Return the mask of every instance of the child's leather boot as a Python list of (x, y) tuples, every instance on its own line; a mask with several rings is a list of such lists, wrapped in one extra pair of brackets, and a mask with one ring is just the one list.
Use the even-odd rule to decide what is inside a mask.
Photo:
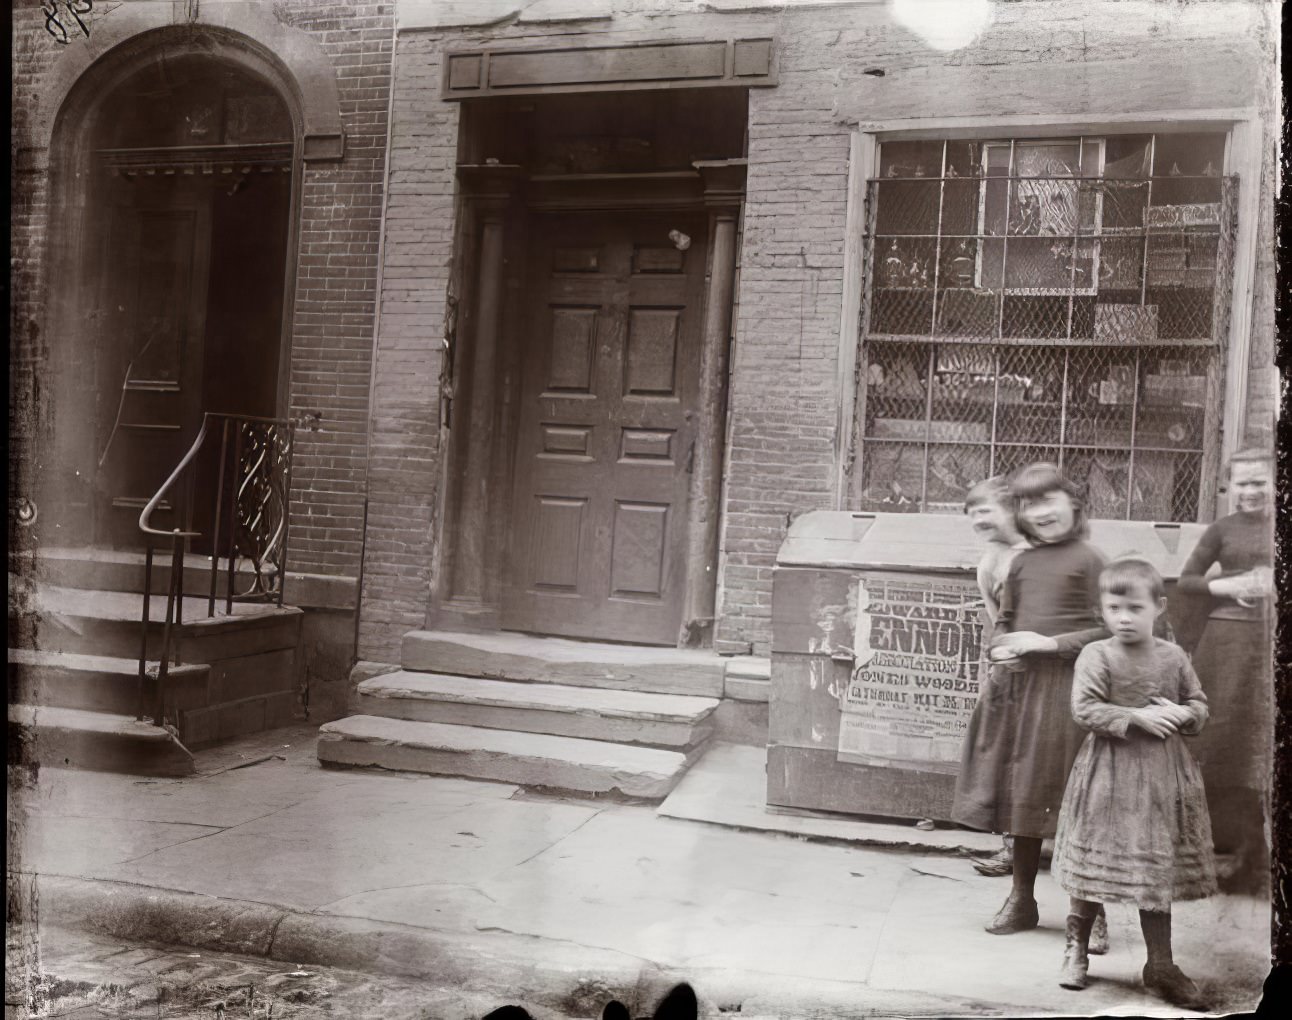
[(1089, 940), (1088, 953), (1092, 955), (1105, 955), (1109, 949), (1109, 934), (1105, 912), (1101, 906), (1099, 913), (1095, 917)]
[(1076, 914), (1069, 914), (1067, 918), (1065, 952), (1059, 980), (1060, 986), (1071, 990), (1082, 990), (1088, 986), (1088, 945), (1093, 918), (1084, 918)]

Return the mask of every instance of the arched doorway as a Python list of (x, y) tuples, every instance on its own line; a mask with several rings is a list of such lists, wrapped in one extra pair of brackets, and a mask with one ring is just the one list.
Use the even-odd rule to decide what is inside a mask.
[[(292, 114), (277, 88), (243, 61), (225, 60), (209, 52), (165, 49), (138, 60), (80, 115), (75, 144), (67, 144), (57, 195), (80, 213), (66, 218), (72, 232), (64, 264), (71, 278), (51, 288), (67, 305), (52, 318), (60, 326), (51, 338), (57, 460), (69, 497), (56, 503), (59, 544), (137, 546), (139, 512), (183, 456), (207, 411), (271, 417), (281, 410), (280, 382), (295, 147)], [(203, 534), (213, 500), (214, 471), (197, 471), (192, 524)], [(179, 523), (178, 508), (167, 503), (155, 522), (166, 528)]]

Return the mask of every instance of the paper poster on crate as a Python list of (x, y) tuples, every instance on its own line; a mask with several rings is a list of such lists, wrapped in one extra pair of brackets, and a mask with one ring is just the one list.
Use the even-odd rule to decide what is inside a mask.
[(841, 716), (838, 755), (840, 761), (929, 772), (955, 773), (958, 769), (964, 735), (978, 696), (983, 602), (974, 582), (942, 577), (865, 576), (858, 583), (853, 675), (840, 697)]

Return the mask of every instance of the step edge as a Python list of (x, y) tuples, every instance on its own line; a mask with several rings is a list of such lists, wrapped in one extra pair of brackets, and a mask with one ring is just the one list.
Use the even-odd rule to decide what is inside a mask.
[[(572, 699), (589, 691), (602, 691), (608, 694), (640, 694), (663, 698), (675, 697), (694, 699), (708, 704), (677, 710), (676, 715), (652, 711), (632, 711), (612, 706), (564, 705), (534, 701), (530, 702), (506, 700), (483, 693), (476, 695), (421, 690), (387, 682), (394, 674), (384, 674), (360, 682), (355, 688), (356, 693), (363, 696), (393, 700), (436, 701), (487, 707), (510, 708), (633, 719), (667, 722), (701, 721), (717, 709), (722, 699), (691, 695), (672, 695), (663, 693), (632, 691), (550, 684), (527, 684), (486, 678), (458, 677), (454, 678), (488, 684), (512, 684), (515, 688), (535, 687), (547, 690), (570, 691)], [(423, 674), (431, 676), (451, 674)]]
[[(714, 669), (720, 676), (725, 670), (725, 657), (704, 649), (682, 649), (665, 645), (621, 644), (536, 635), (505, 631), (479, 634), (464, 632), (420, 629), (405, 632), (400, 642), (422, 643), (435, 642), (456, 645), (476, 651), (497, 649), (481, 649), (482, 639), (517, 645), (518, 651), (506, 650), (506, 654), (514, 654), (546, 662), (598, 664), (615, 662), (614, 658), (585, 657), (561, 655), (543, 655), (538, 651), (559, 652), (565, 647), (613, 652), (618, 649), (630, 649), (638, 652), (657, 653), (661, 658), (646, 661), (643, 665), (656, 666), (688, 666)], [(554, 647), (555, 641), (563, 644)]]
[[(355, 733), (348, 730), (345, 724), (360, 720), (374, 720), (387, 724), (401, 724), (400, 728), (422, 728), (429, 727), (489, 736), (516, 731), (455, 724), (401, 720), (377, 716), (352, 715), (322, 725), (318, 732), (320, 747), (324, 741), (348, 740), (376, 744), (392, 744), (391, 737)], [(684, 767), (689, 756), (678, 751), (576, 737), (538, 733), (525, 733), (527, 737), (535, 738), (542, 742), (572, 742), (577, 746), (624, 749), (639, 757), (659, 758)], [(411, 747), (424, 747), (428, 750), (459, 754), (482, 752), (509, 755), (518, 758), (540, 758), (544, 756), (529, 754), (514, 754), (506, 750), (486, 747), (443, 747), (432, 744), (400, 739), (399, 743)], [(613, 771), (624, 767), (624, 763), (605, 763), (600, 767)], [(567, 763), (582, 767), (595, 767), (588, 763)]]
[[(96, 673), (108, 675), (136, 677), (138, 672), (138, 660), (121, 657), (103, 656), (62, 650), (13, 647), (8, 649), (9, 655), (8, 664), (35, 669), (53, 669), (76, 673)], [(168, 668), (168, 676), (188, 675), (209, 672), (211, 664), (203, 663), (170, 664)], [(159, 666), (159, 660), (148, 659), (145, 664), (150, 676), (154, 675)], [(100, 660), (99, 663), (74, 660)]]

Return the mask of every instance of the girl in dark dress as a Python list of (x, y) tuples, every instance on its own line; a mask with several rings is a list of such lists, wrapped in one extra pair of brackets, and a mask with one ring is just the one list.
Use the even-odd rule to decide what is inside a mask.
[[(1211, 722), (1192, 744), (1202, 770), (1217, 850), (1236, 857), (1236, 872), (1228, 877), (1233, 887), (1261, 887), (1268, 870), (1268, 851), (1264, 831), (1272, 762), (1273, 716), (1272, 673), (1272, 629), (1275, 595), (1272, 571), (1273, 527), (1272, 496), (1273, 463), (1268, 452), (1247, 450), (1235, 455), (1230, 464), (1230, 485), (1237, 511), (1209, 525), (1182, 569), (1176, 595), (1191, 609), (1200, 605), (1206, 616), (1203, 626), (1182, 629), (1182, 645), (1193, 654), (1193, 665), (1210, 702)], [(1206, 576), (1214, 563), (1220, 567), (1218, 576)]]
[(1022, 470), (1011, 483), (1019, 531), (1031, 545), (1012, 560), (1005, 584), (991, 652), (993, 676), (975, 710), (966, 739), (952, 810), (952, 819), (972, 828), (1011, 834), (1014, 842), (1013, 889), (986, 931), (1005, 935), (1034, 928), (1040, 923), (1034, 890), (1043, 840), (1054, 836), (1066, 781), (1084, 733), (1073, 719), (1070, 706), (1074, 659), (1086, 644), (1108, 636), (1097, 611), (1103, 557), (1084, 540), (1087, 531), (1080, 491), (1051, 464), (1036, 464)]

